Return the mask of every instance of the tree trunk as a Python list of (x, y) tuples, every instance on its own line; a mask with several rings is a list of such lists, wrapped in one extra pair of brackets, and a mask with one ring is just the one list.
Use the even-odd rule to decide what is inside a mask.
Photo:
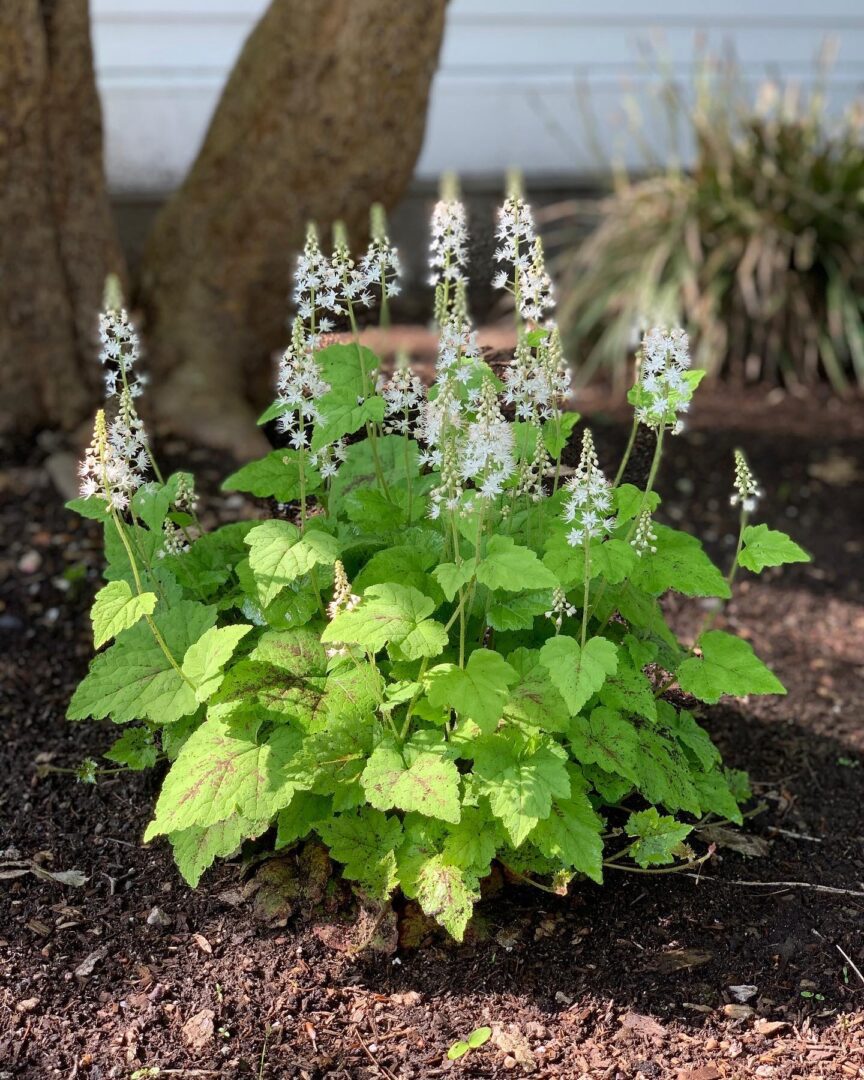
[(404, 193), (422, 143), (428, 95), (441, 41), (446, 0), (274, 0), (248, 39), (224, 91), (195, 164), (157, 220), (143, 258), (139, 299), (144, 310), (156, 413), (170, 427), (207, 442), (245, 452), (256, 449), (252, 407), (255, 381), (270, 376), (271, 353), (285, 341), (293, 254), (302, 245), (306, 222), (316, 220), (324, 229), (341, 217), (355, 237), (363, 235), (369, 205), (376, 200), (390, 206)]
[(26, 433), (43, 426), (72, 430), (85, 420), (92, 407), (100, 380), (95, 342), (97, 319), (106, 272), (124, 272), (103, 175), (101, 114), (93, 71), (87, 0), (0, 0), (0, 405), (0, 431)]

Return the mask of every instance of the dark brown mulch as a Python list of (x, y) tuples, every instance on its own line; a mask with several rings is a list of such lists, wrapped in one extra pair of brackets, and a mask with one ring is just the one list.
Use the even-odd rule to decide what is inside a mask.
[[(609, 872), (607, 886), (576, 885), (566, 900), (509, 885), (482, 904), (474, 934), (461, 948), (428, 933), (423, 949), (408, 947), (418, 922), (402, 915), (403, 944), (395, 954), (348, 955), (334, 948), (326, 902), (314, 915), (260, 922), (239, 895), (240, 869), (222, 864), (193, 893), (179, 880), (164, 845), (139, 845), (156, 790), (154, 777), (122, 775), (85, 788), (67, 774), (38, 775), (39, 762), (67, 768), (107, 746), (109, 726), (66, 724), (64, 706), (90, 655), (86, 609), (97, 580), (99, 550), (92, 529), (64, 513), (34, 451), (5, 446), (0, 502), (3, 543), (0, 596), (3, 745), (0, 755), (0, 859), (36, 857), (48, 870), (80, 870), (89, 878), (81, 889), (31, 877), (0, 881), (0, 1077), (126, 1077), (147, 1066), (166, 1076), (357, 1077), (514, 1076), (615, 1078), (864, 1077), (864, 979), (864, 897), (778, 884), (758, 889), (734, 882), (800, 882), (864, 892), (864, 658), (864, 535), (864, 433), (858, 407), (744, 399), (726, 392), (704, 396), (689, 433), (678, 440), (660, 481), (667, 519), (706, 535), (717, 558), (729, 558), (734, 527), (728, 504), (731, 447), (743, 444), (768, 494), (761, 516), (790, 531), (816, 554), (816, 563), (743, 583), (724, 620), (748, 636), (789, 686), (789, 697), (717, 706), (705, 720), (732, 765), (748, 768), (766, 811), (751, 820), (745, 834), (768, 845), (762, 858), (721, 847), (700, 879)], [(610, 458), (627, 433), (602, 406), (592, 418), (599, 447)], [(487, 1045), (454, 1065), (445, 1058), (450, 1044), (482, 1024), (494, 1029)], [(697, 625), (698, 604), (678, 604), (675, 616), (683, 628)], [(210, 500), (227, 520), (244, 512), (241, 501)], [(203, 486), (215, 493), (218, 476), (205, 454)], [(728, 987), (755, 986), (747, 1011)]]

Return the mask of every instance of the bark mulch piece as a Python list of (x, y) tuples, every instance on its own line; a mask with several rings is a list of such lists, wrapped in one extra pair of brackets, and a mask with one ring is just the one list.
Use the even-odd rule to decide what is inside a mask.
[[(113, 776), (90, 788), (58, 773), (40, 776), (39, 763), (67, 767), (100, 753), (115, 735), (111, 726), (66, 724), (63, 709), (91, 654), (87, 606), (98, 581), (99, 539), (92, 527), (64, 512), (34, 449), (6, 446), (0, 484), (0, 703), (4, 712), (0, 758), (0, 863), (34, 861), (50, 872), (79, 871), (88, 879), (80, 888), (30, 873), (0, 880), (0, 1079), (143, 1077), (391, 1078), (535, 1076), (600, 1080), (864, 1077), (864, 978), (864, 829), (864, 534), (864, 429), (860, 406), (755, 398), (725, 390), (704, 394), (660, 479), (665, 520), (700, 533), (722, 562), (732, 554), (734, 522), (728, 503), (732, 447), (743, 444), (767, 493), (759, 518), (789, 531), (816, 555), (815, 563), (743, 582), (722, 621), (745, 633), (789, 687), (789, 697), (718, 705), (705, 720), (731, 765), (748, 768), (765, 811), (750, 820), (743, 834), (753, 855), (722, 845), (699, 879), (609, 872), (606, 888), (577, 884), (566, 899), (494, 882), (466, 944), (457, 947), (435, 933), (410, 905), (385, 918), (358, 911), (359, 931), (339, 921), (344, 892), (322, 889), (320, 856), (313, 852), (297, 875), (290, 862), (272, 871), (304, 885), (284, 908), (246, 890), (237, 864), (221, 864), (192, 892), (178, 878), (165, 844), (140, 845), (158, 783), (154, 776)], [(208, 514), (229, 520), (247, 513), (243, 498), (215, 497), (226, 464), (198, 455)], [(608, 463), (627, 437), (618, 412), (589, 398), (597, 443)], [(451, 1064), (447, 1047), (483, 1024), (493, 1029), (486, 1045)], [(693, 601), (677, 603), (673, 614), (683, 633), (696, 628), (702, 611)], [(751, 888), (754, 881), (807, 883), (849, 891), (832, 893), (784, 884)], [(376, 948), (352, 953), (352, 940), (375, 932)]]

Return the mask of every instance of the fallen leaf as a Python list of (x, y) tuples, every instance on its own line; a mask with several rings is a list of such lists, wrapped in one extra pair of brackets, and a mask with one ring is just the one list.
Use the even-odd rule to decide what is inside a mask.
[(627, 1033), (641, 1036), (652, 1039), (663, 1039), (667, 1033), (667, 1029), (662, 1025), (652, 1018), (632, 1011), (629, 1011), (619, 1018), (622, 1030), (620, 1034)]
[(698, 1067), (694, 1069), (686, 1069), (680, 1070), (677, 1074), (677, 1080), (722, 1080), (723, 1075), (714, 1065), (707, 1065)]
[(681, 949), (671, 950), (648, 958), (644, 965), (647, 970), (656, 971), (662, 974), (670, 974), (677, 971), (697, 967), (709, 962), (713, 959), (713, 953), (706, 949)]
[(194, 933), (193, 939), (201, 951), (208, 955), (212, 955), (212, 947), (208, 940), (200, 933)]
[(754, 1009), (748, 1005), (742, 1004), (727, 1004), (723, 1006), (723, 1013), (729, 1018), (735, 1020), (744, 1020), (754, 1015)]
[(212, 1009), (204, 1008), (194, 1015), (183, 1025), (182, 1032), (185, 1041), (192, 1049), (201, 1050), (212, 1039), (214, 1031), (214, 1022), (215, 1014)]
[(740, 830), (718, 825), (710, 825), (699, 829), (700, 838), (709, 844), (735, 851), (741, 854), (753, 857), (764, 857), (770, 852), (771, 842), (762, 836)]

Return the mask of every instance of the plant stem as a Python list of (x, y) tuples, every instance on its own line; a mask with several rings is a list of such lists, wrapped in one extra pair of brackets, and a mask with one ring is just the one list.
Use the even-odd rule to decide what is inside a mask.
[(623, 477), (633, 449), (637, 432), (638, 431), (639, 421), (634, 418), (626, 448), (613, 483), (613, 488), (619, 485)]
[(583, 604), (581, 634), (581, 650), (585, 648), (589, 615), (590, 570), (591, 555), (590, 542), (590, 537), (587, 531), (583, 540), (583, 547), (585, 560), (583, 588)]

